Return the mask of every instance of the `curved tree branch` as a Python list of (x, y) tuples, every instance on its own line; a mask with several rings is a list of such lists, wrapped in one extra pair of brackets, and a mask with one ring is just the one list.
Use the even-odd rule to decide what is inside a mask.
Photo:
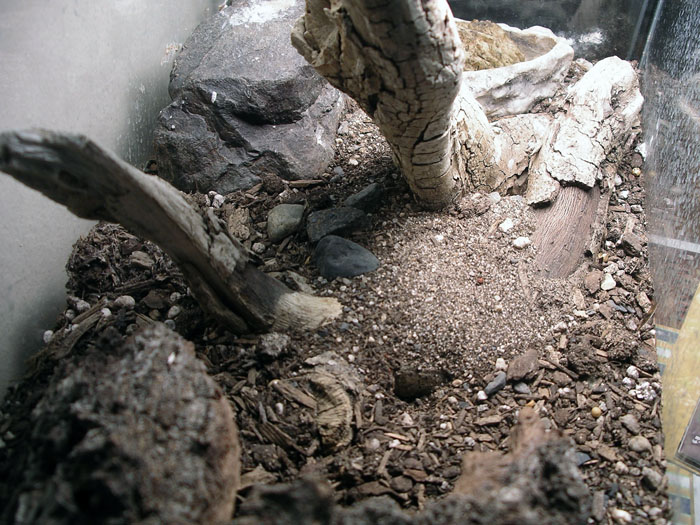
[(205, 218), (192, 208), (178, 191), (162, 179), (144, 174), (83, 136), (63, 134), (46, 131), (0, 133), (0, 169), (66, 207), (80, 217), (120, 223), (135, 234), (153, 241), (172, 257), (182, 271), (194, 295), (204, 310), (232, 331), (238, 333), (293, 327), (302, 328), (315, 328), (340, 314), (340, 304), (333, 298), (320, 298), (292, 291), (275, 279), (260, 271), (252, 264), (244, 247), (232, 237), (211, 212)]

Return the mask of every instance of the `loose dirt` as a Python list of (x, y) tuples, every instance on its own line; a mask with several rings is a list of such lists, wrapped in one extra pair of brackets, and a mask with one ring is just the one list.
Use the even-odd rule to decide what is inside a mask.
[[(466, 451), (509, 450), (509, 433), (521, 406), (533, 406), (550, 429), (562, 431), (575, 445), (580, 469), (593, 495), (595, 522), (610, 523), (616, 508), (630, 513), (634, 523), (665, 523), (669, 513), (664, 479), (665, 465), (660, 417), (660, 378), (656, 364), (653, 322), (653, 295), (645, 243), (638, 254), (624, 242), (623, 233), (631, 218), (641, 241), (645, 234), (643, 170), (633, 142), (620, 156), (607, 221), (605, 248), (582, 259), (578, 270), (566, 279), (546, 279), (535, 265), (535, 246), (514, 247), (515, 238), (533, 236), (536, 218), (520, 196), (472, 196), (443, 212), (426, 212), (416, 205), (394, 167), (386, 144), (365, 114), (351, 104), (339, 131), (337, 159), (321, 180), (293, 185), (272, 176), (252, 190), (225, 196), (225, 203), (216, 211), (245, 245), (258, 254), (262, 267), (295, 288), (338, 298), (344, 307), (342, 318), (318, 330), (276, 337), (234, 336), (203, 317), (175, 266), (158, 248), (111, 224), (100, 224), (77, 243), (69, 262), (68, 305), (52, 329), (56, 335), (72, 329), (77, 314), (89, 307), (108, 308), (111, 315), (71, 342), (64, 352), (73, 356), (97, 344), (106, 329), (114, 326), (124, 339), (140, 325), (163, 320), (192, 343), (236, 411), (243, 453), (243, 501), (255, 483), (277, 483), (312, 475), (328, 480), (342, 505), (386, 494), (408, 509), (416, 509), (451, 492)], [(325, 281), (310, 262), (312, 250), (302, 230), (279, 245), (268, 241), (265, 221), (270, 208), (282, 202), (306, 203), (308, 212), (336, 205), (374, 180), (385, 189), (383, 204), (371, 217), (371, 227), (350, 237), (380, 258), (380, 269), (356, 278)], [(0, 470), (13, 473), (0, 483), (0, 500), (5, 500), (22, 477), (23, 462), (32, 447), (26, 417), (36, 403), (59, 356), (40, 352), (27, 379), (8, 392), (0, 416)], [(319, 422), (318, 403), (329, 393), (313, 377), (321, 372), (335, 379), (346, 395), (330, 404), (348, 402), (345, 421)], [(605, 272), (614, 278), (615, 286), (607, 291), (600, 289)], [(114, 300), (126, 294), (136, 300), (133, 307)], [(208, 197), (197, 194), (192, 201), (206, 207)], [(498, 226), (509, 218), (514, 226), (505, 232)]]

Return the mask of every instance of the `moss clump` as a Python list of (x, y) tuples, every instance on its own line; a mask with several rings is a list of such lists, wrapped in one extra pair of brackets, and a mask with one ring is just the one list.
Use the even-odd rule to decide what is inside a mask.
[(508, 66), (525, 60), (525, 56), (506, 31), (497, 24), (489, 21), (462, 21), (458, 20), (457, 25), (459, 34), (466, 55), (464, 71), (473, 71)]

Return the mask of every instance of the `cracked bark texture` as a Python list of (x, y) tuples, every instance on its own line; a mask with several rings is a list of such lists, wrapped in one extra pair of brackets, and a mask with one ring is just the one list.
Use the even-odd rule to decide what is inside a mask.
[(280, 282), (257, 269), (247, 251), (228, 231), (211, 210), (204, 217), (190, 206), (179, 191), (160, 178), (147, 175), (126, 163), (83, 136), (41, 131), (0, 133), (0, 170), (65, 206), (79, 217), (120, 223), (135, 234), (155, 242), (177, 263), (202, 309), (234, 333), (244, 334), (256, 331), (283, 330), (290, 327), (313, 329), (336, 317), (343, 310), (334, 298), (321, 298), (290, 290)]
[(609, 57), (599, 62), (574, 85), (569, 93), (566, 112), (558, 117), (550, 129), (541, 150), (531, 163), (526, 201), (533, 206), (550, 202), (557, 196), (561, 184), (573, 184), (591, 189), (602, 176), (601, 165), (612, 148), (628, 135), (638, 120), (644, 100), (640, 92), (637, 75), (630, 63), (615, 57)]
[(463, 59), (463, 52), (454, 21), (446, 1), (367, 0), (363, 1), (323, 0), (308, 0), (306, 15), (297, 21), (292, 33), (292, 44), (330, 83), (351, 96), (376, 123), (392, 148), (396, 162), (417, 198), (427, 206), (440, 207), (453, 199), (464, 183), (464, 162), (458, 162), (456, 156), (460, 151), (456, 131), (452, 125), (456, 117), (455, 99), (459, 93)]
[[(580, 145), (574, 141), (564, 142), (552, 139), (563, 124), (574, 130), (587, 117), (595, 120), (584, 125), (583, 137), (595, 134), (605, 156), (629, 130), (640, 108), (636, 77), (631, 81), (625, 68), (611, 76), (616, 97), (627, 89), (631, 92), (609, 105), (611, 111), (600, 112), (590, 97), (570, 97), (570, 110), (554, 128), (548, 115), (519, 115), (490, 124), (483, 109), (462, 81), (463, 50), (447, 0), (306, 0), (306, 15), (298, 20), (292, 32), (292, 44), (332, 85), (350, 95), (375, 122), (391, 147), (396, 163), (418, 201), (428, 208), (441, 208), (456, 200), (465, 191), (506, 191), (511, 177), (522, 174), (542, 148), (552, 150), (539, 155), (536, 166), (551, 166), (550, 171), (563, 171), (549, 176), (577, 183), (581, 182), (568, 174), (572, 168), (572, 162), (553, 162), (557, 148), (568, 147), (567, 160), (579, 156)], [(596, 162), (600, 157), (585, 151), (580, 156), (583, 162)], [(591, 132), (603, 126), (612, 132), (607, 134)], [(592, 80), (580, 91), (591, 90), (596, 81)], [(623, 125), (606, 126), (614, 121)]]

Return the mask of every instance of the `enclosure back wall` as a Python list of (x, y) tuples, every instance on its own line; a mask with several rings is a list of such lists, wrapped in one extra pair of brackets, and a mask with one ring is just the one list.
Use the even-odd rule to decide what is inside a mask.
[[(213, 0), (149, 0), (113, 0), (107, 3), (88, 0), (59, 0), (50, 2), (35, 0), (0, 0), (0, 131), (14, 128), (43, 127), (85, 133), (138, 167), (148, 158), (155, 120), (160, 109), (168, 104), (167, 85), (174, 52), (204, 17), (212, 13), (220, 2)], [(50, 327), (65, 300), (65, 265), (74, 241), (91, 226), (89, 222), (78, 220), (64, 209), (5, 175), (0, 177), (0, 355), (0, 398), (10, 382), (21, 373), (25, 359), (40, 347), (42, 331)]]

